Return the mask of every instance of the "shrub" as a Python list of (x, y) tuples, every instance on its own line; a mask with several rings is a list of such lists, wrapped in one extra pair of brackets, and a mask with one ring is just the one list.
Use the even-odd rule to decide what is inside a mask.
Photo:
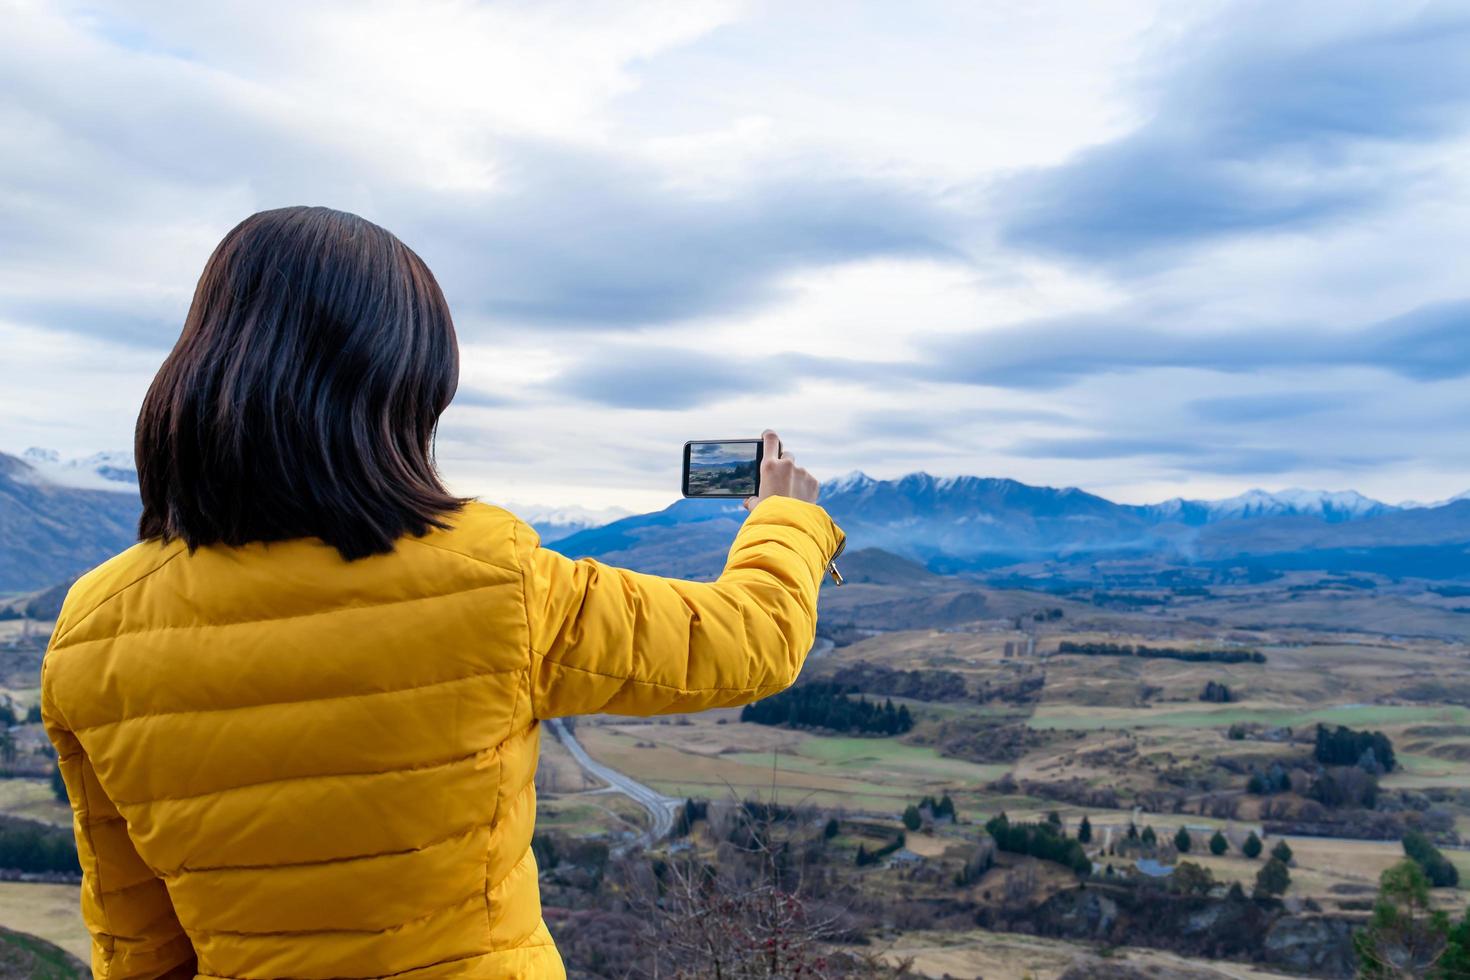
[(10, 869), (22, 872), (55, 872), (80, 874), (80, 867), (73, 833), (70, 828), (59, 828), (33, 821), (10, 817), (0, 817), (0, 868)]
[(1058, 863), (1070, 868), (1079, 875), (1087, 875), (1091, 869), (1091, 862), (1079, 841), (1066, 838), (1063, 832), (1049, 821), (1031, 824), (1013, 824), (1003, 813), (986, 823), (986, 830), (995, 841), (996, 847), (1003, 851), (1026, 855)]
[(890, 698), (880, 705), (861, 696), (855, 699), (848, 697), (841, 686), (831, 683), (815, 682), (794, 687), (744, 707), (740, 715), (740, 721), (771, 725), (787, 725), (797, 728), (822, 728), (836, 731), (891, 735), (907, 732), (913, 727), (913, 718), (906, 705), (896, 707)]
[(1254, 859), (1258, 858), (1262, 852), (1263, 845), (1258, 835), (1253, 831), (1251, 831), (1242, 846), (1242, 852), (1247, 858)]
[(1262, 868), (1257, 875), (1255, 885), (1255, 897), (1274, 897), (1283, 894), (1288, 888), (1290, 884), (1290, 874), (1286, 863), (1273, 856)]
[(1458, 887), (1459, 877), (1457, 868), (1445, 858), (1424, 833), (1412, 829), (1403, 836), (1402, 843), (1404, 852), (1423, 872), (1432, 887)]
[(1229, 850), (1229, 843), (1227, 839), (1221, 831), (1217, 830), (1209, 840), (1209, 849), (1214, 856), (1222, 856)]
[(1190, 851), (1192, 844), (1192, 838), (1187, 828), (1180, 826), (1174, 837), (1174, 844), (1177, 850), (1182, 854)]
[(1353, 944), (1361, 978), (1431, 977), (1456, 978), (1467, 976), (1466, 972), (1456, 972), (1463, 949), (1457, 947), (1460, 929), (1451, 930), (1445, 913), (1433, 909), (1429, 893), (1429, 883), (1421, 868), (1410, 859), (1382, 872), (1379, 891), (1368, 926), (1354, 933)]
[(1285, 840), (1281, 840), (1272, 848), (1271, 853), (1272, 859), (1281, 861), (1284, 865), (1290, 865), (1293, 859), (1293, 854), (1292, 850)]
[(1169, 879), (1169, 886), (1171, 890), (1187, 895), (1203, 896), (1208, 894), (1215, 885), (1215, 879), (1209, 870), (1192, 862), (1185, 861), (1178, 864)]
[(1317, 728), (1314, 755), (1317, 761), (1326, 765), (1349, 766), (1358, 766), (1369, 772), (1390, 772), (1396, 767), (1396, 761), (1391, 741), (1381, 732), (1356, 731), (1341, 725), (1332, 730), (1320, 723)]

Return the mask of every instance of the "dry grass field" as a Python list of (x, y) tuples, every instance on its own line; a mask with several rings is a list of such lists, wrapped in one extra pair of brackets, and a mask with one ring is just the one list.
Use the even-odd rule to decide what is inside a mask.
[(719, 799), (776, 798), (779, 802), (894, 815), (925, 794), (959, 790), (958, 802), (979, 798), (979, 788), (1006, 773), (1008, 766), (987, 766), (941, 756), (936, 750), (889, 739), (824, 736), (737, 722), (738, 712), (713, 712), (668, 724), (642, 720), (609, 718), (579, 725), (577, 736), (592, 756), (669, 795)]
[(1118, 964), (1194, 980), (1276, 980), (1287, 975), (1233, 963), (1206, 963), (1161, 951), (1137, 948), (1110, 949), (1105, 958), (1078, 944), (1026, 935), (975, 930), (967, 932), (912, 932), (899, 935), (883, 947), (882, 958), (895, 965), (907, 962), (917, 975), (928, 977), (982, 977), (986, 980), (1055, 980), (1071, 967), (1090, 973), (1089, 968), (1099, 964)]
[[(1385, 636), (1339, 629), (1213, 627), (1149, 615), (1120, 615), (1068, 608), (1077, 621), (1020, 630), (1000, 619), (953, 629), (884, 631), (825, 655), (808, 667), (818, 677), (860, 660), (898, 670), (945, 670), (962, 674), (972, 689), (1032, 671), (1045, 672), (1045, 686), (1032, 704), (904, 702), (920, 721), (913, 736), (898, 739), (844, 737), (740, 723), (734, 710), (659, 722), (617, 718), (584, 721), (578, 734), (592, 755), (667, 793), (707, 798), (752, 797), (823, 806), (889, 818), (924, 795), (950, 794), (960, 807), (962, 825), (937, 831), (942, 839), (977, 839), (983, 820), (1002, 810), (1022, 821), (1058, 811), (1073, 832), (1083, 813), (1090, 816), (1098, 843), (1136, 820), (1167, 840), (1181, 824), (1196, 834), (1190, 859), (1206, 866), (1222, 881), (1251, 885), (1261, 865), (1232, 851), (1220, 859), (1209, 855), (1205, 841), (1218, 827), (1238, 846), (1251, 829), (1263, 834), (1256, 797), (1243, 796), (1244, 772), (1285, 758), (1308, 763), (1316, 724), (1384, 731), (1399, 748), (1401, 768), (1381, 780), (1385, 791), (1432, 791), (1455, 815), (1462, 832), (1470, 832), (1470, 707), (1432, 698), (1420, 690), (1426, 678), (1470, 678), (1470, 660), (1463, 644), (1430, 637)], [(1382, 871), (1404, 857), (1398, 841), (1339, 840), (1288, 836), (1296, 856), (1288, 898), (1311, 899), (1326, 908), (1370, 898)], [(947, 757), (924, 734), (931, 726), (956, 719), (985, 723), (1023, 723), (1038, 736), (1014, 761)], [(1243, 648), (1263, 651), (1267, 662), (1235, 664), (1057, 654), (1061, 638), (1194, 649)], [(1235, 819), (1200, 816), (1188, 802), (1184, 814), (1132, 810), (1134, 793), (1182, 793), (1186, 801), (1206, 790), (1241, 796)], [(1007, 774), (1019, 785), (1067, 785), (1116, 790), (1127, 804), (1117, 809), (1076, 805), (994, 785)], [(1311, 597), (1325, 609), (1346, 609), (1369, 627), (1423, 611), (1397, 599), (1380, 622), (1356, 605)], [(1199, 694), (1209, 680), (1228, 685), (1240, 700), (1228, 704), (1202, 703)], [(1271, 602), (1227, 602), (1242, 624)], [(1237, 740), (1226, 737), (1232, 724), (1277, 736)], [(1448, 859), (1470, 873), (1470, 851), (1445, 850)], [(1459, 892), (1441, 892), (1436, 901), (1454, 910), (1464, 906)], [(916, 848), (943, 851), (932, 838), (914, 836)], [(1430, 607), (1429, 616), (1455, 615)], [(1022, 593), (1008, 599), (1020, 609)]]
[(15, 931), (32, 934), (55, 944), (86, 962), (90, 962), (90, 940), (81, 917), (79, 887), (74, 885), (48, 884), (21, 882), (0, 882), (0, 924)]
[[(856, 737), (740, 723), (738, 709), (662, 719), (582, 718), (575, 733), (591, 756), (670, 796), (712, 800), (759, 799), (829, 808), (852, 818), (833, 843), (846, 867), (860, 842), (871, 849), (888, 841), (901, 811), (924, 796), (952, 796), (961, 821), (908, 834), (906, 848), (933, 865), (961, 863), (982, 835), (985, 820), (1003, 810), (1015, 821), (1043, 819), (1054, 810), (1072, 835), (1085, 814), (1093, 825), (1095, 860), (1125, 868), (1131, 860), (1106, 853), (1133, 821), (1168, 841), (1182, 825), (1194, 835), (1188, 859), (1205, 867), (1222, 883), (1239, 882), (1249, 890), (1262, 861), (1241, 857), (1238, 846), (1252, 830), (1264, 835), (1263, 798), (1244, 794), (1246, 773), (1280, 763), (1309, 767), (1316, 724), (1382, 731), (1393, 741), (1400, 767), (1381, 778), (1382, 791), (1450, 816), (1463, 837), (1470, 835), (1470, 619), (1431, 595), (1294, 592), (1231, 587), (1149, 608), (1122, 611), (1036, 593), (985, 590), (986, 619), (940, 628), (880, 630), (811, 661), (809, 676), (827, 676), (858, 661), (902, 671), (950, 671), (962, 676), (969, 695), (940, 703), (898, 698), (917, 718), (913, 733), (896, 738)], [(1097, 951), (1070, 943), (969, 929), (967, 922), (956, 931), (904, 931), (873, 946), (892, 962), (911, 961), (919, 975), (1052, 980), (1073, 967), (1096, 962)], [(1295, 853), (1287, 902), (1315, 904), (1328, 914), (1362, 914), (1383, 870), (1404, 857), (1398, 841), (1285, 836)], [(620, 836), (644, 830), (647, 814), (585, 773), (554, 739), (546, 737), (537, 776), (540, 828), (578, 836)], [(88, 953), (72, 887), (0, 883), (0, 924), (48, 939), (80, 956)], [(1260, 650), (1267, 662), (1234, 664), (1057, 653), (1062, 639), (1159, 647)], [(1120, 949), (1104, 959), (1199, 978), (1267, 978), (1279, 975), (1237, 964), (1203, 963), (1152, 950)], [(66, 826), (71, 816), (42, 779), (0, 780), (0, 812)], [(864, 603), (889, 603), (901, 619), (903, 598), (921, 591), (859, 583), (841, 592), (829, 613), (861, 619)], [(902, 870), (878, 866), (862, 872), (875, 889), (907, 888)], [(1015, 867), (1008, 859), (963, 894), (1004, 888)], [(1048, 863), (1040, 876), (1044, 888), (1076, 887), (1069, 871)], [(1208, 682), (1228, 685), (1235, 699), (1223, 705), (1199, 699)], [(1233, 817), (1208, 817), (1207, 797), (1234, 798)], [(1210, 856), (1205, 842), (1217, 828), (1233, 842), (1226, 856)], [(1438, 890), (1435, 903), (1459, 913), (1467, 891)], [(994, 696), (1022, 678), (1045, 679), (1026, 696)], [(1470, 850), (1443, 851), (1470, 882)], [(1063, 609), (1061, 619), (1034, 619), (1034, 610)], [(36, 691), (17, 686), (16, 699), (27, 704)], [(1230, 727), (1243, 725), (1249, 737), (1229, 738)], [(989, 739), (997, 730), (1011, 733), (1011, 741)], [(1118, 805), (1093, 805), (1110, 792)]]

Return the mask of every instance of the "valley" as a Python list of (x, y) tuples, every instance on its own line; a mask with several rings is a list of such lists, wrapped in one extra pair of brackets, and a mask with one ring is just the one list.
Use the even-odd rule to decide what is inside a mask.
[[(657, 718), (587, 717), (568, 724), (576, 749), (543, 730), (536, 847), (547, 917), (576, 975), (601, 975), (636, 956), (647, 929), (678, 932), (677, 905), (640, 906), (651, 867), (709, 866), (731, 895), (757, 894), (774, 880), (825, 925), (813, 941), (854, 975), (1167, 978), (1352, 975), (1352, 933), (1367, 924), (1383, 873), (1405, 859), (1406, 840), (1422, 837), (1462, 881), (1470, 876), (1470, 590), (1434, 563), (1464, 544), (1459, 503), (1415, 512), (1344, 496), (1122, 509), (1098, 498), (992, 481), (839, 482), (830, 502), (854, 536), (841, 563), (848, 585), (822, 588), (817, 643), (798, 684), (807, 712), (867, 704), (842, 730), (803, 723), (795, 707), (754, 715), (739, 708)], [(65, 584), (0, 593), (0, 689), (13, 709), (0, 788), (0, 818), (66, 835), (71, 812), (52, 792), (47, 742), (33, 717), (39, 665)], [(658, 572), (708, 577), (739, 523), (726, 504), (700, 503), (567, 534), (552, 546)], [(0, 871), (0, 921), (84, 957), (87, 951), (67, 875)], [(919, 508), (938, 531), (993, 504), (1017, 554), (878, 548)], [(1082, 519), (1154, 541), (1158, 550), (1069, 551), (1052, 537)], [(1421, 576), (1394, 570), (1403, 546), (1433, 546), (1436, 557)], [(1434, 887), (1430, 903), (1457, 921), (1468, 904), (1461, 888)], [(1284, 845), (1286, 880), (1262, 886), (1273, 852)], [(1338, 567), (1337, 554), (1355, 552), (1361, 567)], [(1186, 561), (1177, 549), (1187, 537), (1199, 551)]]

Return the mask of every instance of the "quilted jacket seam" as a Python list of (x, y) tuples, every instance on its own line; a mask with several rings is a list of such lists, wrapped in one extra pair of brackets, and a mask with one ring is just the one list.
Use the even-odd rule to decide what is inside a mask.
[[(526, 625), (526, 649), (528, 654), (521, 678), (518, 684), (507, 731), (502, 743), (507, 743), (516, 731), (515, 725), (521, 699), (521, 685), (525, 686), (525, 696), (528, 701), (532, 695), (530, 653), (532, 649), (528, 592), (526, 581), (526, 569), (520, 555), (518, 524), (513, 522), (511, 526), (512, 553), (515, 557), (520, 589), (519, 599)], [(491, 883), (490, 878), (492, 852), (488, 846), (484, 858), (484, 897), (487, 943), (493, 948), (495, 917), (490, 892), (502, 882)], [(491, 821), (498, 821), (504, 796), (504, 760), (501, 756), (497, 785), (497, 794)], [(514, 870), (514, 865), (501, 880), (506, 880)], [(531, 714), (534, 719), (534, 705)]]
[(419, 853), (447, 843), (472, 836), (478, 831), (494, 827), (490, 822), (478, 820), (473, 823), (459, 828), (448, 834), (438, 837), (414, 847), (305, 861), (279, 861), (268, 864), (201, 866), (182, 866), (175, 872), (169, 872), (165, 877), (173, 878), (188, 874), (224, 872), (256, 872), (273, 870), (279, 868), (297, 868), (339, 864)]
[[(337, 980), (386, 980), (443, 965), (487, 958), (496, 954), (493, 952), (478, 952), (459, 957), (454, 957), (412, 967), (389, 974), (380, 974), (369, 977), (347, 978), (337, 978)], [(202, 980), (258, 980), (250, 975), (229, 975), (200, 973), (196, 976)], [(297, 978), (286, 978), (273, 977), (269, 978), (257, 978), (261, 980), (297, 980)]]
[(612, 674), (566, 663), (550, 658), (546, 653), (537, 654), (543, 664), (547, 664), (563, 669), (581, 672), (628, 684), (634, 683), (646, 686), (661, 688), (688, 694), (711, 693), (728, 693), (732, 694), (746, 692), (754, 693), (767, 690), (777, 692), (784, 689), (785, 685), (766, 685), (756, 688), (746, 686), (691, 688), (620, 674)]
[(113, 801), (116, 808), (146, 806), (161, 802), (180, 802), (283, 783), (305, 780), (369, 777), (408, 772), (420, 772), (451, 767), (490, 752), (501, 755), (503, 743), (451, 758), (414, 765), (356, 772), (312, 773), (262, 780), (191, 794), (157, 797), (131, 801)]
[[(410, 543), (415, 544), (444, 553), (454, 555), (474, 563), (514, 573), (519, 570), (515, 567), (501, 564), (471, 553), (418, 539), (403, 539)], [(514, 524), (512, 524), (512, 535), (514, 535)]]
[(93, 605), (62, 633), (53, 638), (51, 649), (59, 648), (71, 634), (104, 606), (157, 572), (184, 553), (184, 549), (180, 548), (164, 560), (126, 583)]
[[(79, 820), (86, 838), (88, 849), (93, 859), (92, 879), (97, 891), (97, 898), (102, 914), (105, 941), (102, 945), (104, 954), (101, 980), (105, 980), (110, 975), (115, 948), (115, 938), (113, 934), (109, 911), (105, 901), (101, 878), (101, 862), (98, 856), (90, 826)], [(91, 811), (90, 798), (86, 783), (86, 775), (84, 770), (80, 783), (83, 810), (90, 815)], [(84, 767), (88, 764), (84, 757), (81, 763)]]
[[(110, 642), (130, 636), (250, 626), (272, 623), (283, 623), (298, 619), (317, 619), (343, 612), (382, 608), (418, 602), (436, 601), (511, 584), (508, 580), (472, 585), (442, 593), (339, 606), (283, 616), (263, 617), (215, 622), (143, 627), (80, 640), (66, 645), (74, 649), (88, 644)], [(70, 635), (75, 627), (69, 627), (66, 635)], [(142, 581), (145, 575), (132, 585)]]
[(377, 928), (321, 928), (297, 930), (235, 930), (195, 927), (190, 932), (210, 936), (235, 936), (250, 937), (273, 936), (304, 937), (318, 935), (368, 935), (388, 933), (442, 914), (447, 911), (468, 904), (478, 896), (478, 891), (460, 897), (444, 905), (435, 907), (421, 914)]
[(73, 729), (74, 734), (89, 732), (126, 723), (155, 718), (185, 715), (199, 715), (273, 707), (396, 695), (435, 687), (461, 683), (518, 672), (522, 667), (515, 666), (499, 670), (476, 672), (459, 677), (396, 688), (384, 691), (356, 692), (350, 694), (313, 696), (304, 698), (268, 701), (254, 704), (230, 705), (218, 707), (147, 712)]

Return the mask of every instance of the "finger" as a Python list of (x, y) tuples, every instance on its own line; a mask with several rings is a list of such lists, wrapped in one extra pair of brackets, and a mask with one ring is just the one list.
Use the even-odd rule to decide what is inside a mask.
[(772, 429), (767, 429), (762, 433), (763, 447), (763, 459), (770, 460), (774, 460), (780, 458), (781, 444), (779, 437)]
[(752, 496), (744, 499), (742, 506), (748, 512), (752, 509), (757, 498)]
[(796, 458), (794, 454), (786, 453), (780, 457), (783, 462), (787, 462), (794, 466), (796, 463)]

